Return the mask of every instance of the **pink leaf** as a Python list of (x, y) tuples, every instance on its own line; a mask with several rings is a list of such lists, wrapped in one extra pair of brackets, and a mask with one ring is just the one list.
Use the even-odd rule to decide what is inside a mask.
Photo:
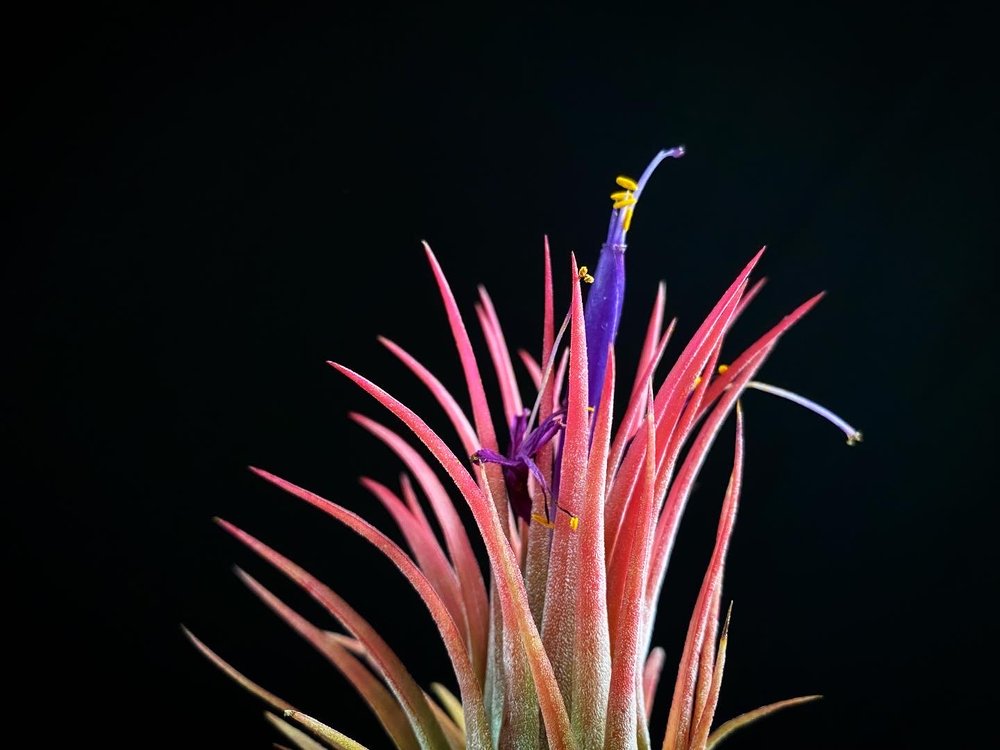
[(404, 462), (416, 478), (428, 499), (443, 532), (446, 546), (459, 579), (473, 648), (472, 654), (477, 676), (482, 681), (485, 670), (486, 647), (488, 627), (488, 604), (485, 583), (466, 531), (447, 492), (434, 471), (417, 451), (396, 433), (371, 419), (356, 413), (350, 413), (350, 418), (383, 442)]
[(463, 445), (464, 452), (471, 454), (480, 447), (477, 435), (464, 412), (452, 395), (438, 379), (423, 365), (401, 347), (384, 336), (377, 339), (419, 378), (425, 385), (442, 407), (456, 430)]
[[(620, 599), (615, 609), (620, 613), (613, 622), (611, 633), (612, 653), (612, 673), (608, 704), (605, 743), (606, 750), (624, 750), (637, 748), (638, 711), (639, 707), (636, 694), (639, 683), (639, 653), (641, 632), (645, 616), (643, 591), (649, 559), (649, 542), (653, 524), (655, 471), (654, 459), (656, 441), (652, 413), (648, 411), (646, 421), (646, 441), (650, 448), (646, 453), (646, 460), (639, 493), (640, 500), (635, 524), (625, 531), (620, 543), (626, 545), (629, 552)], [(609, 599), (617, 594), (609, 588)]]
[(377, 678), (353, 655), (336, 640), (301, 616), (253, 578), (244, 575), (243, 580), (257, 597), (331, 662), (348, 680), (372, 710), (398, 750), (419, 750), (419, 745), (408, 720), (399, 703)]
[(608, 628), (606, 575), (604, 559), (604, 503), (613, 411), (616, 363), (613, 350), (609, 349), (604, 379), (587, 466), (584, 503), (580, 509), (579, 545), (580, 549), (579, 564), (575, 582), (576, 618), (576, 644), (574, 662), (572, 717), (574, 728), (582, 743), (582, 750), (600, 750), (604, 745), (605, 723), (611, 672), (610, 636)]
[(363, 477), (360, 483), (380, 501), (393, 517), (403, 534), (421, 570), (435, 588), (455, 622), (463, 632), (470, 657), (474, 650), (474, 641), (468, 627), (465, 608), (461, 596), (461, 587), (456, 574), (431, 530), (419, 524), (403, 503), (391, 490), (380, 483)]
[[(423, 245), (439, 288), (451, 330), (457, 347), (471, 402), (474, 422), (480, 446), (499, 453), (499, 448), (487, 399), (485, 393), (481, 376), (473, 348), (453, 294), (441, 268), (429, 245), (425, 241)], [(500, 466), (493, 464), (486, 464), (484, 468), (493, 501), (501, 518), (506, 518), (508, 503), (505, 484)], [(505, 537), (510, 534), (505, 529)]]
[(505, 622), (515, 628), (531, 667), (550, 748), (557, 750), (577, 747), (570, 732), (568, 715), (555, 680), (555, 676), (528, 608), (527, 597), (517, 560), (504, 535), (504, 528), (496, 508), (461, 462), (447, 447), (438, 435), (410, 409), (364, 377), (341, 365), (329, 363), (357, 384), (405, 423), (428, 448), (449, 474), (468, 503), (484, 540)]
[[(431, 750), (444, 744), (445, 740), (441, 729), (421, 691), (400, 660), (373, 628), (339, 596), (304, 570), (255, 538), (224, 520), (217, 519), (218, 523), (230, 533), (284, 573), (331, 613), (350, 632), (363, 644), (409, 718), (413, 729), (422, 748)], [(460, 680), (471, 675), (471, 665), (463, 669), (462, 660), (468, 663), (459, 632), (428, 583), (422, 593), (425, 602), (433, 603), (445, 631), (451, 630), (445, 641)], [(241, 578), (253, 587), (252, 579), (242, 571), (236, 570)], [(282, 480), (268, 476), (270, 480), (282, 485)], [(474, 699), (475, 691), (471, 690), (470, 697)], [(418, 577), (423, 576), (412, 566)], [(407, 557), (400, 551), (400, 557)]]
[(480, 285), (478, 289), (482, 306), (477, 306), (477, 313), (494, 367), (505, 412), (506, 421), (509, 425), (523, 409), (520, 393), (509, 352), (499, 319), (492, 301), (485, 287)]
[(681, 750), (689, 747), (689, 737), (693, 727), (696, 683), (699, 670), (699, 659), (711, 616), (721, 588), (725, 561), (738, 507), (742, 478), (744, 451), (744, 431), (741, 411), (737, 407), (736, 440), (733, 467), (718, 527), (715, 546), (690, 623), (681, 659), (662, 750)]
[(643, 690), (645, 698), (645, 719), (648, 722), (652, 712), (655, 696), (663, 666), (665, 658), (665, 651), (660, 647), (655, 647), (648, 655), (643, 673)]
[(551, 549), (549, 563), (546, 600), (542, 623), (542, 636), (546, 652), (551, 659), (562, 694), (568, 705), (572, 697), (571, 683), (575, 658), (575, 622), (580, 543), (577, 531), (571, 524), (573, 517), (579, 517), (585, 501), (587, 486), (588, 455), (590, 439), (590, 416), (588, 412), (588, 382), (587, 355), (581, 289), (575, 257), (571, 261), (572, 284), (569, 383), (559, 494), (559, 502), (563, 509), (554, 511)]

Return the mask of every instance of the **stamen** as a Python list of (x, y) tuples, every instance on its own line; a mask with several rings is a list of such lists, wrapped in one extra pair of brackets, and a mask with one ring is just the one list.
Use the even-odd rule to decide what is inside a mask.
[(636, 198), (630, 194), (626, 194), (626, 196), (614, 202), (613, 207), (615, 209), (619, 209), (636, 204)]
[(863, 441), (863, 434), (833, 412), (811, 400), (793, 392), (771, 385), (757, 381), (749, 381), (745, 386), (783, 398), (806, 408), (829, 421), (846, 434), (848, 446), (852, 446)]
[(547, 518), (538, 513), (532, 513), (531, 519), (541, 525), (547, 528), (554, 528), (554, 523), (550, 522)]
[(718, 367), (718, 374), (723, 374), (728, 371), (729, 367), (729, 365), (725, 364), (720, 364)]
[(635, 191), (639, 184), (633, 179), (624, 175), (620, 175), (616, 177), (616, 184), (629, 191)]
[(617, 191), (610, 194), (610, 198), (614, 201), (620, 200), (632, 194), (630, 191), (622, 190), (624, 191)]
[(628, 232), (629, 230), (633, 214), (633, 206), (628, 205), (625, 210), (622, 222), (622, 226), (623, 232)]
[(479, 453), (472, 453), (470, 457), (471, 462), (476, 465), (481, 465), (482, 461), (478, 454)]
[(595, 411), (595, 407), (593, 406), (589, 406), (585, 408), (588, 413), (592, 413)]
[(700, 375), (695, 378), (692, 386), (692, 390), (693, 390), (699, 386), (703, 379)]
[(588, 284), (594, 283), (594, 278), (591, 274), (590, 276), (588, 267), (584, 265), (579, 267), (578, 274), (579, 278), (583, 281)]
[[(569, 516), (569, 526), (572, 531), (577, 531), (579, 526), (579, 517), (569, 511), (561, 505), (557, 505), (557, 509), (565, 513)], [(554, 529), (555, 525), (554, 522), (550, 521), (544, 516), (538, 513), (532, 513), (531, 518), (534, 521), (547, 528)]]

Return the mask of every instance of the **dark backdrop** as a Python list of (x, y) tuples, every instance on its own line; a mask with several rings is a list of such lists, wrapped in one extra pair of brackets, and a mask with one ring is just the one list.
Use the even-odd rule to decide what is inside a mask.
[[(747, 3), (502, 14), (221, 3), (164, 9), (109, 3), (72, 10), (41, 6), (4, 28), (4, 338), (12, 384), (2, 395), (10, 464), (4, 507), (7, 727), (25, 722), (38, 746), (90, 742), (106, 747), (269, 747), (259, 704), (207, 664), (180, 636), (182, 621), (256, 680), (374, 748), (385, 740), (344, 681), (252, 598), (229, 571), (233, 562), (247, 568), (319, 621), (323, 615), (210, 522), (217, 514), (242, 525), (322, 576), (377, 624), (423, 683), (452, 677), (431, 622), (397, 574), (348, 532), (248, 474), (248, 463), (274, 470), (386, 525), (388, 519), (355, 482), (361, 473), (392, 483), (400, 465), (344, 416), (350, 409), (383, 418), (380, 408), (323, 364), (330, 357), (361, 369), (421, 410), (435, 412), (421, 388), (374, 340), (384, 333), (416, 352), (461, 396), (460, 377), (419, 240), (432, 242), (469, 316), (477, 282), (488, 283), (513, 344), (538, 348), (542, 236), (549, 233), (560, 275), (572, 250), (592, 265), (604, 233), (613, 176), (638, 172), (657, 149), (684, 142), (690, 155), (663, 166), (644, 198), (629, 240), (629, 292), (619, 349), (623, 363), (634, 357), (657, 279), (665, 278), (680, 345), (755, 249), (768, 243), (761, 270), (772, 280), (735, 335), (733, 349), (820, 288), (831, 294), (783, 343), (764, 371), (767, 379), (821, 399), (865, 430), (865, 444), (849, 450), (833, 428), (792, 405), (754, 393), (746, 397), (749, 470), (725, 591), (736, 603), (721, 717), (788, 696), (819, 691), (828, 697), (732, 738), (737, 748), (974, 747), (989, 712), (989, 610), (996, 585), (993, 497), (993, 314), (996, 108), (975, 15), (918, 3), (898, 11)], [(664, 594), (657, 639), (668, 651), (657, 733), (689, 610), (709, 551), (731, 449), (727, 431), (692, 502)]]

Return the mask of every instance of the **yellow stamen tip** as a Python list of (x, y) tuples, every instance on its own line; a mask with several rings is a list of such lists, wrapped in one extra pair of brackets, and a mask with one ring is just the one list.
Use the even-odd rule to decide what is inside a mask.
[(614, 201), (621, 200), (631, 195), (630, 191), (617, 191), (610, 194), (610, 198)]
[(595, 411), (595, 407), (593, 406), (587, 406), (586, 408), (587, 412), (592, 413)]
[(479, 457), (476, 453), (472, 454), (471, 453), (470, 459), (473, 464), (478, 465), (482, 462), (481, 461)]
[(623, 231), (626, 232), (629, 230), (633, 214), (633, 206), (628, 206), (625, 211), (622, 223)]
[(637, 182), (633, 179), (624, 175), (620, 175), (616, 177), (616, 184), (625, 189), (631, 191), (636, 190), (638, 186)]
[(725, 364), (722, 364), (718, 366), (718, 372), (720, 375), (723, 374), (729, 370), (729, 366)]
[(570, 525), (570, 530), (577, 531), (579, 524), (579, 518), (575, 515), (570, 518), (569, 526)]
[(554, 528), (554, 524), (552, 523), (546, 518), (540, 514), (536, 513), (531, 514), (531, 519), (541, 525), (547, 528)]
[(699, 386), (703, 379), (701, 376), (696, 376), (692, 388), (696, 388)]
[(853, 446), (863, 441), (863, 436), (861, 431), (855, 432), (847, 438), (847, 446)]
[(619, 209), (636, 204), (636, 200), (632, 195), (627, 195), (627, 196), (615, 201), (613, 205), (613, 209)]

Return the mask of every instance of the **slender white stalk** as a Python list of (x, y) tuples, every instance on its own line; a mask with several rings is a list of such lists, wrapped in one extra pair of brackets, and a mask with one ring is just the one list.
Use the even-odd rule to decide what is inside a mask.
[(813, 401), (798, 394), (779, 387), (758, 381), (748, 381), (745, 388), (750, 388), (765, 392), (791, 401), (804, 407), (826, 419), (843, 431), (847, 437), (847, 444), (852, 446), (862, 441), (862, 433), (832, 411)]

